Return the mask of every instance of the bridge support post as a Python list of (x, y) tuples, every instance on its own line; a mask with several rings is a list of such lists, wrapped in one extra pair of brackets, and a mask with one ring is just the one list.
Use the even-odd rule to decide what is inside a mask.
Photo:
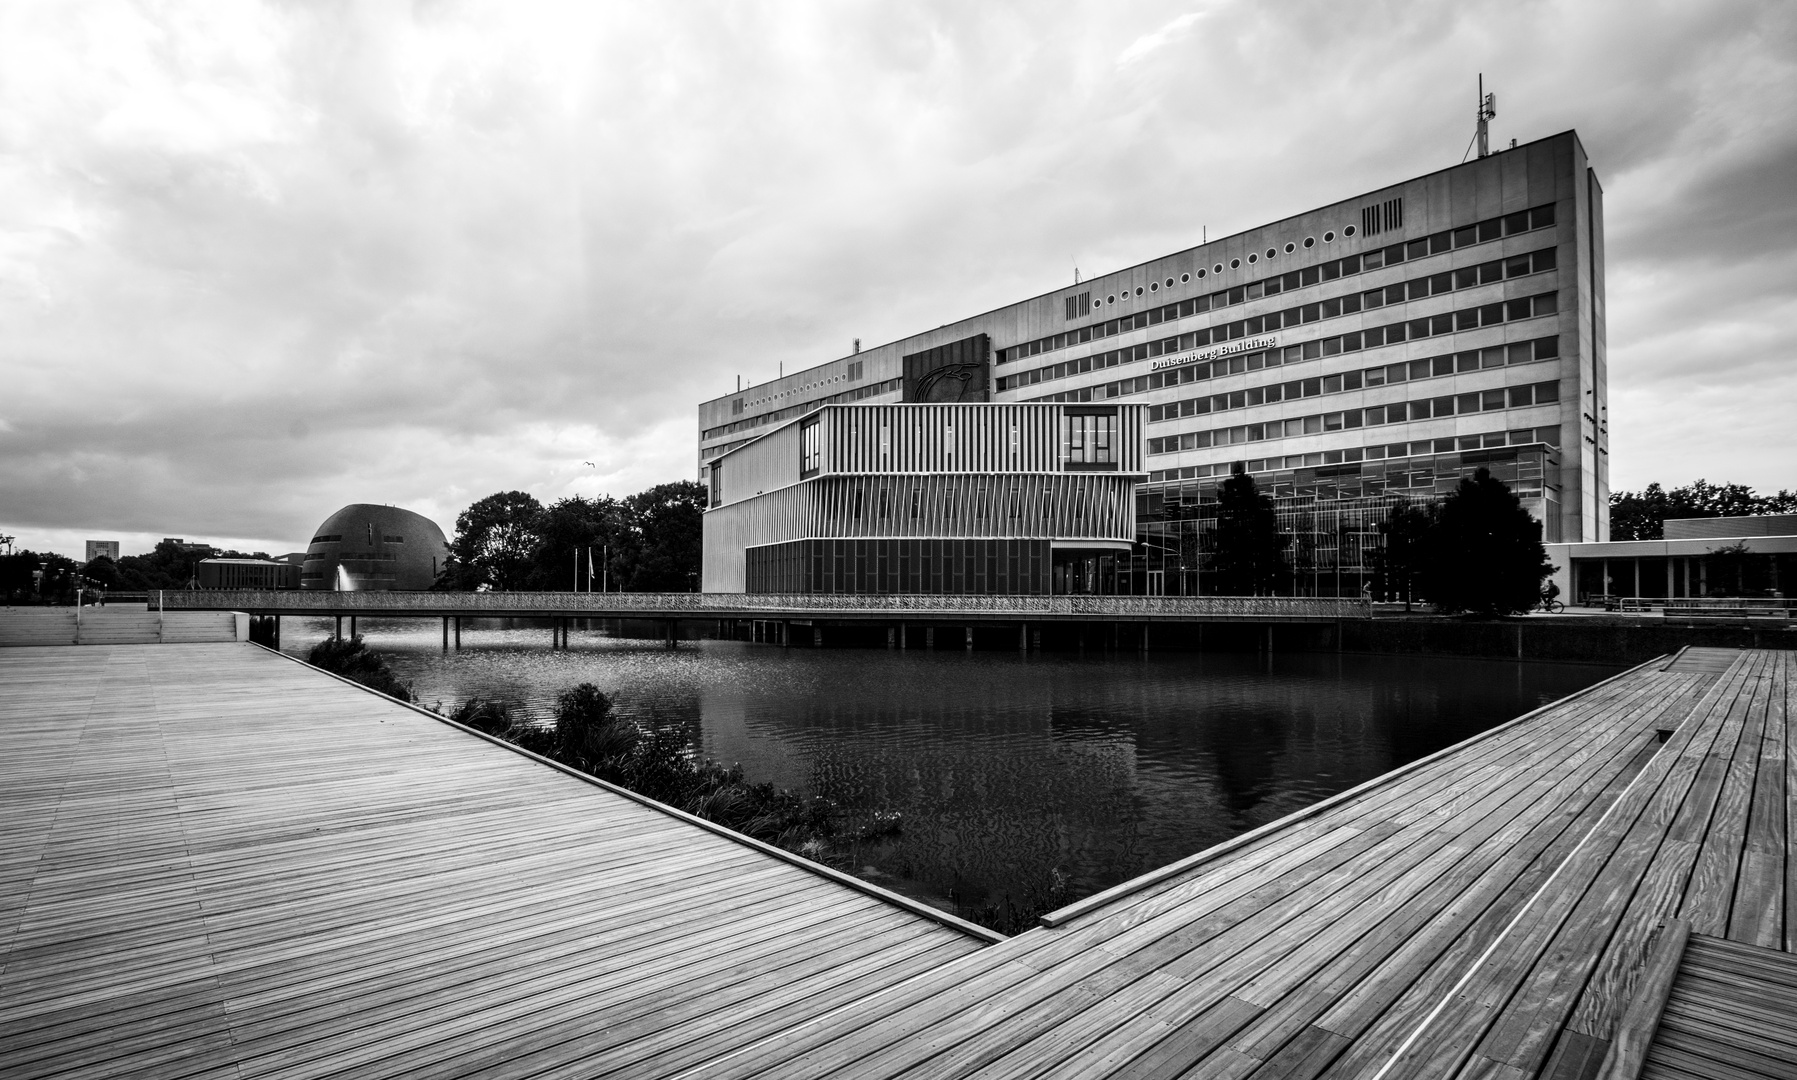
[(454, 649), (459, 652), (461, 648), (461, 631), (460, 616), (453, 616), (453, 629)]
[(1028, 653), (1028, 636), (1029, 628), (1027, 623), (1019, 624), (1018, 639), (1018, 647), (1019, 651)]
[(442, 619), (442, 651), (449, 652), (449, 617), (445, 615)]
[(1151, 624), (1144, 622), (1140, 628), (1140, 651), (1145, 654), (1149, 651), (1150, 645), (1150, 628)]
[(342, 637), (342, 615), (334, 615), (333, 636), (333, 640), (340, 641)]
[(273, 631), (274, 647), (278, 652), (281, 647), (281, 616), (277, 613), (273, 618)]
[(677, 631), (677, 620), (669, 619), (666, 625), (666, 647), (672, 649), (677, 647), (678, 636)]
[(886, 647), (890, 650), (896, 648), (897, 628), (889, 626), (887, 632)]
[(358, 636), (358, 617), (354, 615), (350, 615), (350, 637), (353, 639)]
[(925, 638), (925, 646), (926, 650), (934, 650), (935, 629), (934, 626), (926, 627)]
[(908, 627), (904, 622), (897, 625), (898, 647), (901, 651), (908, 649)]
[(783, 647), (790, 647), (791, 643), (791, 622), (783, 620), (780, 625), (780, 642)]

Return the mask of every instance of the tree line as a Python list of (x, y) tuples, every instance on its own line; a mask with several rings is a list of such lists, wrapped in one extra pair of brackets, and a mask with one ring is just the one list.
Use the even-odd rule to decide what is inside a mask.
[[(1395, 500), (1380, 527), (1380, 546), (1368, 555), (1374, 571), (1370, 590), (1381, 599), (1429, 603), (1441, 612), (1500, 616), (1528, 611), (1543, 600), (1543, 582), (1553, 571), (1541, 539), (1541, 527), (1507, 485), (1482, 468), (1461, 480), (1455, 490), (1437, 504)], [(1212, 560), (1219, 595), (1285, 595), (1291, 592), (1292, 576), (1288, 555), (1291, 537), (1280, 530), (1274, 503), (1246, 472), (1238, 470), (1219, 486)]]
[(595, 591), (679, 592), (699, 589), (705, 488), (695, 481), (661, 484), (622, 499), (570, 497), (545, 505), (523, 491), (499, 492), (476, 501), (458, 515), (447, 564), (436, 587), (450, 591), (582, 591), (589, 587)]
[(158, 543), (152, 552), (113, 559), (102, 555), (83, 564), (59, 554), (26, 550), (0, 556), (0, 599), (7, 603), (72, 604), (77, 586), (114, 592), (146, 592), (159, 589), (185, 589), (193, 582), (198, 562), (206, 557), (270, 559), (266, 552), (247, 553), (230, 550), (217, 550), (198, 545), (179, 545), (167, 540)]
[(1782, 489), (1774, 495), (1758, 496), (1750, 486), (1735, 484), (1712, 484), (1701, 478), (1691, 484), (1666, 490), (1656, 481), (1639, 492), (1617, 491), (1610, 494), (1610, 539), (1615, 540), (1663, 540), (1663, 522), (1668, 519), (1797, 513), (1797, 492)]

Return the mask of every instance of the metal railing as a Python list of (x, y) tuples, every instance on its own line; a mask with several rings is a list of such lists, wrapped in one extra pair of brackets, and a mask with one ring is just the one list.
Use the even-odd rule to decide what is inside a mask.
[(526, 592), (377, 592), (202, 590), (165, 593), (164, 601), (169, 609), (271, 611), (293, 614), (377, 614), (630, 617), (803, 617), (813, 615), (971, 615), (1017, 617), (1356, 619), (1371, 618), (1372, 603), (1359, 599), (1263, 597), (1050, 596), (875, 594), (869, 595)]

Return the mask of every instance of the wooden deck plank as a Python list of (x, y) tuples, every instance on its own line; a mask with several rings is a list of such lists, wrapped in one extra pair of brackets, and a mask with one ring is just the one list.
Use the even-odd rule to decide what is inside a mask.
[[(544, 1050), (516, 1073), (554, 1065), (559, 1046), (590, 1060), (568, 1028), (610, 1014), (619, 1054), (639, 1043), (665, 1048), (701, 1032), (713, 1056), (728, 1056), (741, 1042), (718, 1009), (803, 1021), (983, 948), (980, 941), (264, 652), (236, 644), (8, 650), (0, 655), (0, 732), (10, 751), (0, 763), (0, 1071), (10, 1075), (200, 1075), (293, 1065), (327, 1076), (367, 1063), (407, 1061), (408, 1045), (480, 1049), (500, 1071), (535, 1037)], [(544, 814), (542, 827), (518, 826), (521, 805)]]

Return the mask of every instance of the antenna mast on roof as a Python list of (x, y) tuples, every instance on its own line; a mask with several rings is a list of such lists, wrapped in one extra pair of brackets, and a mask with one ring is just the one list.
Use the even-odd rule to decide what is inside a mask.
[(1489, 157), (1489, 121), (1496, 117), (1495, 100), (1495, 91), (1488, 94), (1483, 91), (1482, 72), (1479, 77), (1479, 99), (1476, 117), (1476, 138), (1479, 158)]

